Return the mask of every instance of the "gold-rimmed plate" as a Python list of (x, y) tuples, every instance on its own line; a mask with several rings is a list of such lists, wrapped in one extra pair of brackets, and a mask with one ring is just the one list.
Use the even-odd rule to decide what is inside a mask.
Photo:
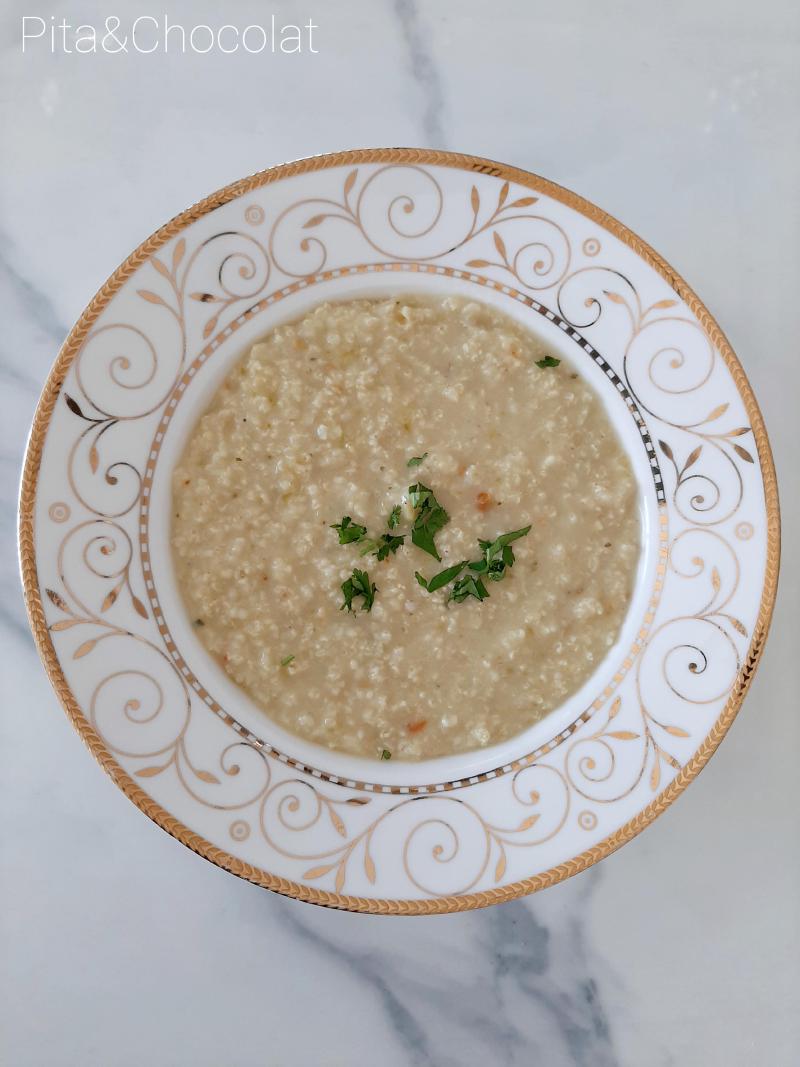
[[(602, 858), (651, 822), (704, 766), (738, 711), (764, 644), (777, 582), (779, 527), (774, 470), (760, 413), (740, 365), (715, 322), (684, 282), (644, 243), (594, 206), (540, 178), (484, 159), (393, 148), (319, 157), (268, 170), (215, 193), (162, 228), (131, 255), (94, 298), (69, 336), (46, 385), (33, 425), (21, 490), (20, 554), (31, 626), (51, 680), (78, 731), (117, 783), (144, 812), (192, 849), (242, 877), (301, 899), (359, 911), (410, 913), (452, 911), (502, 901), (550, 885)], [(637, 589), (621, 640), (585, 690), (516, 742), (469, 757), (381, 767), (315, 749), (282, 732), (215, 672), (184, 619), (171, 574), (168, 544), (168, 476), (185, 432), (229, 367), (256, 337), (319, 300), (393, 289), (472, 293), (509, 311), (579, 360), (602, 390), (637, 471), (642, 493), (644, 548)]]

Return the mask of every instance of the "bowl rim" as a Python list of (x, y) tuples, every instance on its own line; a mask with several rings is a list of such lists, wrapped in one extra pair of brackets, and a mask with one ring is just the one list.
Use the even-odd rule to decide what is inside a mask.
[[(410, 760), (398, 759), (384, 765), (376, 759), (328, 747), (288, 730), (220, 668), (192, 628), (170, 548), (172, 472), (210, 400), (257, 340), (235, 348), (197, 395), (183, 403), (200, 376), (196, 372), (206, 359), (205, 347), (181, 375), (177, 403), (166, 407), (150, 444), (139, 511), (139, 551), (154, 578), (147, 595), (163, 641), (181, 673), (206, 704), (258, 748), (315, 779), (364, 791), (401, 796), (457, 791), (530, 767), (537, 759), (566, 743), (596, 710), (598, 699), (609, 700), (633, 666), (638, 647), (652, 626), (645, 619), (655, 613), (663, 587), (656, 568), (666, 550), (667, 528), (661, 468), (651, 464), (652, 441), (637, 403), (626, 390), (604, 388), (612, 368), (579, 331), (560, 329), (561, 316), (547, 317), (541, 304), (512, 287), (496, 292), (469, 279), (461, 280), (420, 268), (418, 272), (403, 275), (402, 287), (389, 281), (398, 272), (377, 270), (359, 280), (358, 296), (353, 296), (353, 276), (324, 272), (320, 277), (325, 288), (319, 293), (317, 278), (287, 287), (304, 298), (302, 311), (288, 307), (271, 327), (298, 320), (322, 303), (367, 299), (413, 298), (432, 293), (485, 303), (546, 344), (579, 371), (602, 405), (631, 466), (636, 485), (639, 543), (630, 596), (614, 643), (578, 687), (544, 716), (508, 738), (485, 747)], [(532, 306), (538, 310), (537, 325), (529, 322)], [(264, 338), (263, 323), (250, 332)], [(229, 327), (235, 333), (239, 325), (236, 319)]]
[[(415, 915), (456, 912), (505, 902), (555, 884), (593, 865), (632, 839), (664, 812), (706, 765), (734, 721), (750, 685), (763, 652), (775, 604), (780, 558), (780, 514), (775, 467), (763, 417), (745, 372), (722, 330), (689, 285), (656, 251), (614, 217), (581, 196), (530, 171), (474, 155), (419, 148), (366, 148), (306, 157), (262, 170), (217, 190), (174, 217), (138, 246), (101, 286), (70, 331), (50, 371), (36, 407), (25, 453), (19, 496), (18, 549), (25, 604), (34, 640), (50, 681), (68, 717), (90, 751), (119, 788), (151, 820), (202, 857), (244, 879), (287, 896), (324, 906), (366, 913)], [(181, 230), (217, 208), (253, 190), (288, 177), (348, 164), (399, 163), (438, 166), (489, 174), (543, 193), (601, 225), (659, 273), (690, 309), (729, 370), (747, 412), (757, 450), (763, 482), (767, 527), (765, 571), (752, 638), (726, 704), (697, 751), (663, 791), (633, 818), (597, 844), (551, 869), (507, 885), (479, 892), (424, 899), (391, 899), (365, 898), (327, 891), (279, 877), (239, 859), (197, 834), (150, 797), (117, 762), (81, 710), (65, 679), (46, 623), (38, 581), (34, 537), (36, 489), (47, 430), (63, 381), (95, 320), (132, 273)]]

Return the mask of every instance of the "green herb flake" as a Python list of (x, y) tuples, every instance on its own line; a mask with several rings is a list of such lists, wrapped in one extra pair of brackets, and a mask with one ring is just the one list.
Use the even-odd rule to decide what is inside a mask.
[(561, 360), (548, 354), (543, 358), (537, 361), (536, 362), (536, 366), (543, 369), (560, 366)]
[(417, 483), (409, 487), (408, 493), (410, 503), (417, 513), (412, 526), (412, 543), (434, 557), (438, 561), (442, 560), (435, 546), (434, 536), (450, 521), (449, 515), (437, 500), (432, 490), (421, 483)]
[(457, 581), (454, 585), (447, 602), (452, 601), (459, 603), (465, 600), (469, 597), (473, 597), (481, 602), (489, 596), (489, 594), (484, 585), (481, 578), (470, 574), (465, 576)]
[(469, 569), (476, 573), (485, 574), (491, 581), (500, 581), (504, 576), (507, 569), (513, 566), (515, 558), (511, 543), (528, 534), (532, 526), (528, 525), (524, 528), (503, 534), (493, 541), (479, 540), (479, 546), (483, 555), (480, 561), (469, 563)]
[(447, 585), (456, 578), (467, 565), (467, 561), (463, 561), (441, 571), (432, 577), (427, 584), (427, 590), (431, 593)]
[(363, 541), (367, 532), (366, 527), (353, 522), (350, 516), (344, 515), (340, 524), (331, 524), (331, 528), (338, 532), (339, 542), (340, 545)]
[(391, 751), (387, 749), (383, 749), (381, 752), (380, 757), (381, 760), (390, 760), (392, 756)]
[(415, 571), (415, 577), (419, 585), (423, 588), (427, 590), (428, 588), (428, 582), (420, 572)]
[(289, 655), (280, 660), (280, 667), (286, 667), (295, 659), (295, 655)]
[(381, 561), (387, 558), (389, 554), (395, 554), (399, 548), (403, 546), (405, 538), (404, 535), (383, 534), (377, 543), (377, 547), (375, 551), (378, 561)]
[(389, 529), (394, 529), (399, 525), (401, 517), (401, 505), (396, 505), (392, 510), (388, 518), (387, 523)]
[(412, 457), (407, 463), (407, 467), (411, 468), (420, 466), (428, 456), (430, 454), (426, 451), (420, 456)]
[(352, 575), (343, 583), (341, 587), (344, 598), (344, 602), (339, 609), (354, 612), (352, 601), (357, 597), (363, 597), (362, 611), (371, 612), (377, 587), (371, 582), (367, 571), (354, 569)]

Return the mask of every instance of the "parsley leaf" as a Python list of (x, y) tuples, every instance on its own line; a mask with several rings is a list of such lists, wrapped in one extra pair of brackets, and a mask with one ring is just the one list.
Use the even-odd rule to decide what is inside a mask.
[[(378, 540), (367, 537), (367, 528), (359, 524), (353, 522), (350, 516), (344, 516), (341, 523), (330, 526), (338, 532), (339, 544), (349, 544), (353, 543), (362, 545), (360, 555), (376, 554), (379, 561), (386, 559), (389, 554), (394, 554), (404, 543), (404, 535), (383, 534)], [(399, 506), (397, 510), (399, 518)]]
[(415, 571), (415, 577), (419, 585), (423, 588), (427, 590), (428, 588), (428, 582), (420, 572)]
[(421, 483), (417, 483), (409, 487), (409, 501), (417, 513), (412, 526), (412, 543), (434, 557), (438, 561), (442, 560), (435, 546), (434, 537), (450, 520), (449, 515), (437, 500), (432, 490)]
[(413, 457), (406, 463), (408, 468), (416, 467), (422, 464), (424, 460), (428, 457), (429, 454), (426, 450), (421, 456)]
[(481, 578), (470, 574), (460, 579), (455, 583), (447, 601), (461, 602), (471, 596), (482, 602), (489, 594), (484, 585)]
[(399, 525), (401, 517), (401, 505), (396, 505), (392, 510), (388, 518), (387, 523), (389, 529), (394, 529)]
[(280, 660), (280, 666), (285, 667), (289, 665), (296, 657), (293, 655), (289, 655)]
[(432, 593), (453, 581), (461, 572), (467, 564), (467, 561), (463, 561), (455, 565), (445, 569), (433, 576), (427, 583), (427, 591)]
[(339, 538), (339, 544), (347, 544), (362, 541), (365, 537), (367, 531), (365, 527), (353, 522), (350, 516), (344, 515), (340, 524), (331, 524), (331, 528), (337, 530)]
[(344, 582), (341, 587), (344, 598), (344, 602), (339, 610), (347, 610), (354, 613), (352, 602), (354, 598), (359, 596), (363, 598), (362, 611), (371, 611), (377, 587), (371, 582), (367, 571), (354, 569), (351, 577)]
[(469, 563), (469, 569), (478, 574), (485, 574), (491, 581), (500, 581), (504, 576), (506, 569), (513, 566), (515, 558), (511, 543), (528, 534), (532, 526), (528, 525), (524, 528), (501, 535), (493, 541), (479, 540), (479, 545), (484, 557), (479, 561)]
[(537, 367), (544, 369), (545, 368), (556, 367), (560, 364), (561, 360), (548, 354), (543, 358), (537, 361), (536, 362)]
[(405, 536), (401, 535), (383, 534), (377, 543), (377, 547), (375, 551), (378, 561), (386, 559), (390, 553), (395, 554), (400, 547), (404, 544)]

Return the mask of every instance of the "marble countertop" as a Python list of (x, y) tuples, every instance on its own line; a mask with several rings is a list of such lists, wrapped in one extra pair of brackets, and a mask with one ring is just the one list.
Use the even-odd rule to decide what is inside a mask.
[[(15, 1067), (128, 1067), (139, 1063), (209, 1067), (524, 1065), (618, 1067), (790, 1065), (800, 1043), (800, 848), (796, 812), (798, 730), (798, 473), (794, 455), (800, 322), (797, 111), (800, 86), (800, 17), (790, 0), (732, 5), (725, 0), (545, 4), (514, 0), (488, 5), (478, 0), (349, 0), (265, 5), (245, 0), (224, 11), (207, 0), (191, 4), (191, 23), (289, 21), (316, 22), (315, 55), (61, 54), (20, 46), (23, 0), (9, 0), (0, 22), (0, 118), (4, 163), (0, 176), (0, 631), (2, 635), (0, 1059)], [(602, 205), (653, 244), (696, 287), (725, 330), (751, 378), (770, 429), (782, 492), (785, 546), (782, 585), (769, 646), (746, 705), (719, 752), (687, 793), (642, 836), (590, 871), (532, 898), (480, 912), (436, 918), (392, 919), (328, 912), (268, 894), (200, 860), (142, 817), (95, 765), (62, 714), (40, 666), (26, 623), (16, 570), (14, 508), (25, 437), (39, 390), (68, 328), (104, 279), (143, 237), (192, 201), (235, 178), (285, 159), (341, 148), (384, 144), (436, 146), (487, 155), (542, 173)], [(108, 12), (97, 0), (86, 0), (72, 18), (101, 24)], [(169, 18), (189, 24), (188, 6), (166, 0)]]

